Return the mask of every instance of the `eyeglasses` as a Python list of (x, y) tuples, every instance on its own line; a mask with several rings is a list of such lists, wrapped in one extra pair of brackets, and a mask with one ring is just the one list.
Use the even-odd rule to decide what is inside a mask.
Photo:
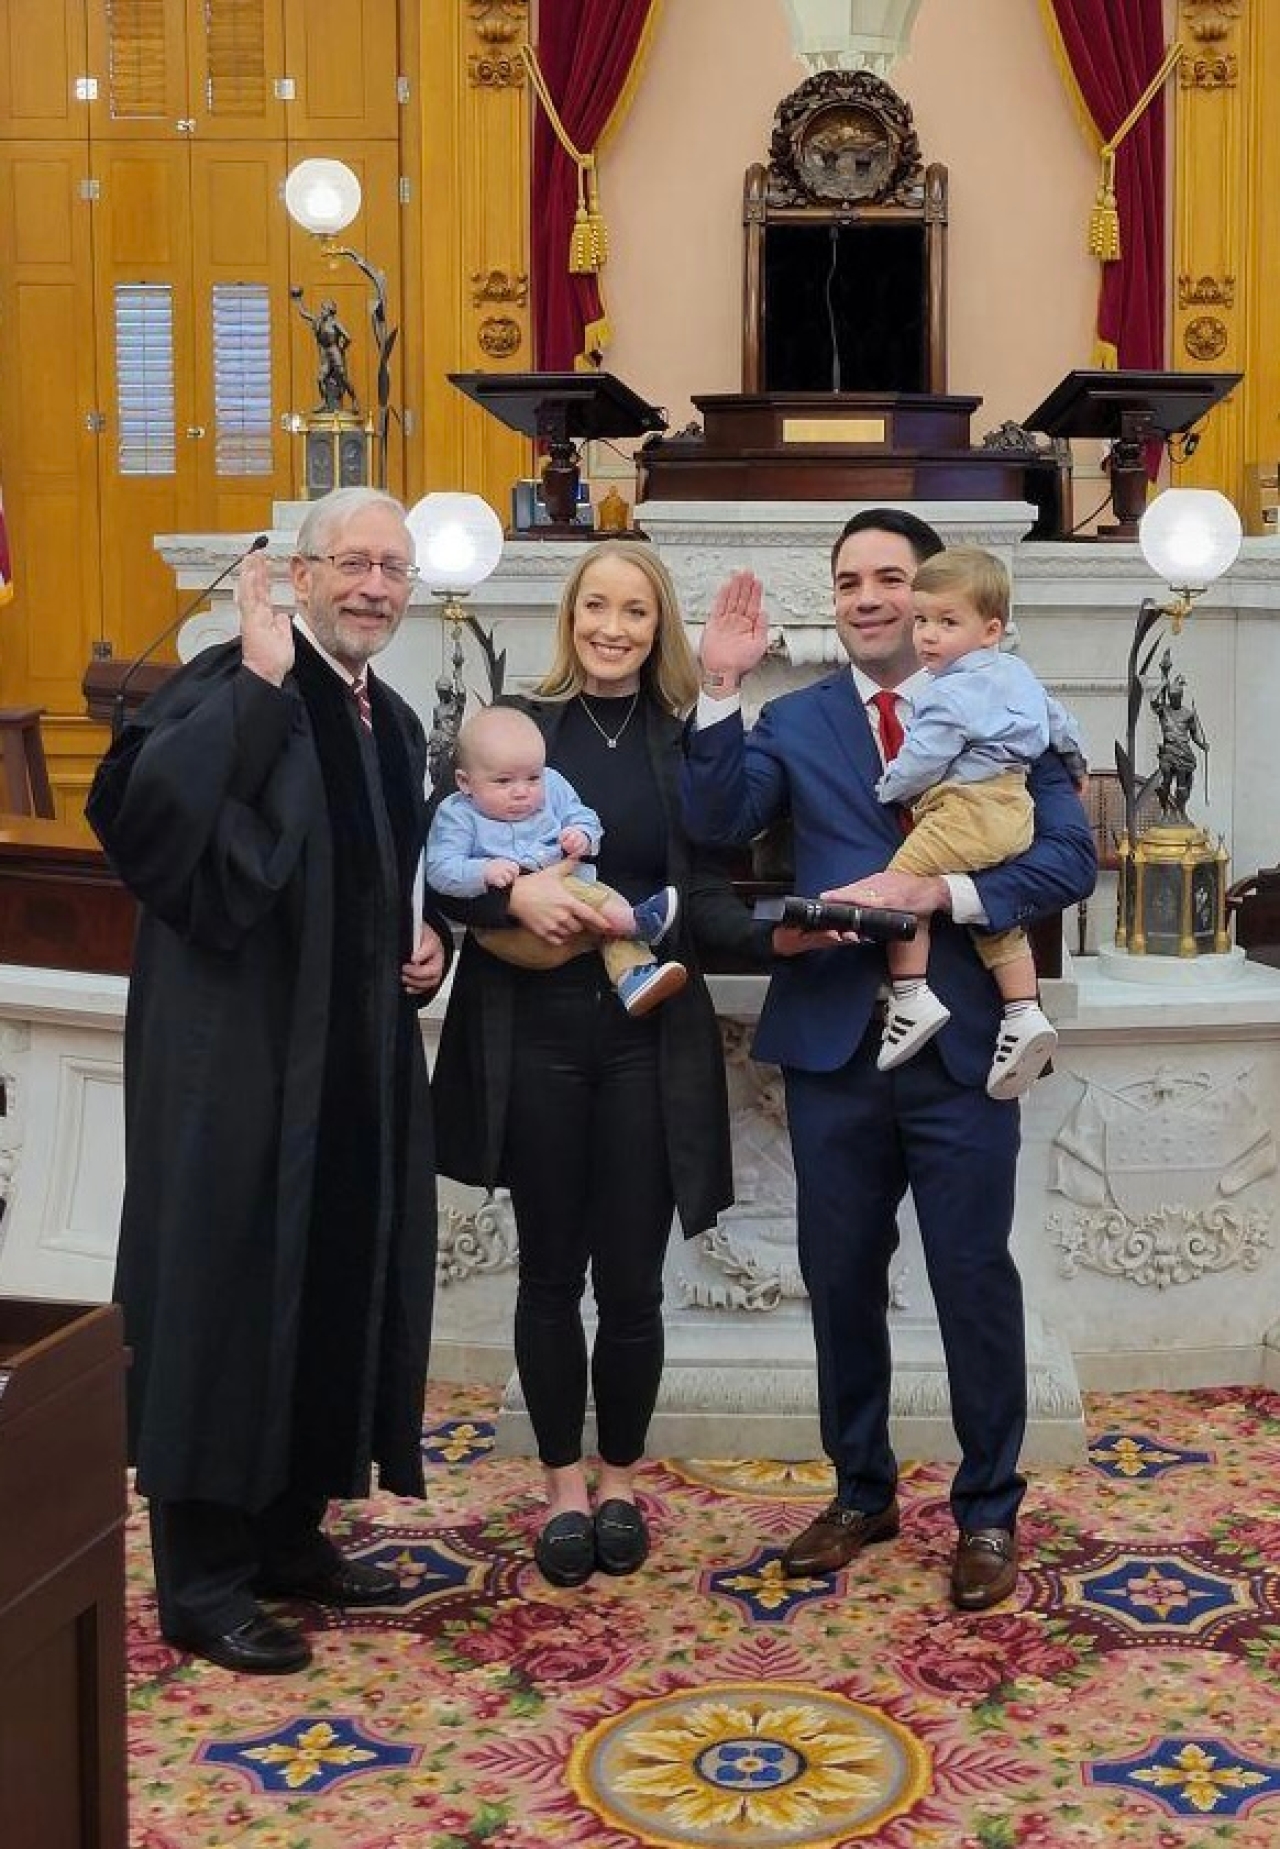
[(421, 574), (419, 566), (396, 558), (376, 559), (367, 554), (344, 553), (336, 555), (303, 555), (310, 562), (325, 562), (331, 564), (339, 575), (354, 582), (370, 575), (376, 567), (387, 582), (396, 585), (412, 584), (418, 580)]

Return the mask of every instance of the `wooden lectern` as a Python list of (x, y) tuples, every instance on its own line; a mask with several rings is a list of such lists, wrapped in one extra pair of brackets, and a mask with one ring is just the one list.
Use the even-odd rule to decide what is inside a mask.
[(577, 443), (586, 439), (637, 436), (667, 428), (662, 410), (647, 403), (615, 376), (601, 371), (528, 373), (449, 373), (449, 382), (507, 426), (546, 444), (548, 454), (542, 470), (543, 497), (550, 523), (528, 532), (509, 533), (508, 537), (548, 539), (597, 537), (575, 520), (580, 469)]
[(0, 1299), (0, 1843), (7, 1849), (127, 1849), (124, 1523), (126, 1502), (123, 1322), (119, 1309)]
[(1147, 444), (1188, 432), (1241, 381), (1242, 373), (1186, 373), (1096, 369), (1071, 371), (1027, 419), (1027, 428), (1059, 438), (1109, 438), (1113, 444), (1107, 466), (1116, 525), (1099, 529), (1097, 537), (1136, 541), (1138, 523), (1146, 506), (1148, 489)]

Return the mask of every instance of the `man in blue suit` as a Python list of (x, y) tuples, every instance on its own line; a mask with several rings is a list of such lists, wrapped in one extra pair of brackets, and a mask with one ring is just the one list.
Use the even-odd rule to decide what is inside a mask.
[(931, 982), (950, 1011), (949, 1024), (913, 1059), (887, 1073), (876, 1070), (887, 968), (876, 945), (778, 932), (779, 959), (760, 1020), (754, 1056), (782, 1067), (797, 1186), (798, 1252), (813, 1312), (822, 1438), (837, 1475), (836, 1499), (783, 1553), (784, 1570), (799, 1577), (843, 1568), (863, 1546), (898, 1533), (897, 1466), (888, 1435), (891, 1357), (887, 1318), (889, 1265), (898, 1240), (897, 1209), (911, 1188), (948, 1368), (952, 1416), (962, 1455), (950, 1496), (958, 1533), (950, 1593), (960, 1609), (983, 1610), (1009, 1596), (1017, 1581), (1016, 1517), (1026, 1484), (1017, 1467), (1026, 1421), (1025, 1343), (1020, 1279), (1009, 1250), (1019, 1141), (1019, 1105), (990, 1099), (984, 1088), (1001, 1016), (996, 987), (976, 957), (967, 924), (1003, 929), (1070, 906), (1092, 890), (1097, 866), (1092, 834), (1066, 768), (1050, 751), (1031, 770), (1036, 836), (1024, 856), (976, 875), (936, 879), (882, 872), (901, 838), (900, 815), (878, 802), (874, 789), (924, 679), (913, 650), (912, 579), (918, 563), (942, 548), (936, 532), (904, 510), (870, 509), (849, 520), (833, 551), (835, 626), (852, 666), (769, 703), (745, 733), (738, 690), (768, 643), (759, 582), (740, 572), (720, 591), (703, 633), (703, 693), (686, 741), (685, 816), (693, 838), (714, 845), (742, 844), (784, 816), (792, 822), (796, 892), (909, 909), (932, 918)]

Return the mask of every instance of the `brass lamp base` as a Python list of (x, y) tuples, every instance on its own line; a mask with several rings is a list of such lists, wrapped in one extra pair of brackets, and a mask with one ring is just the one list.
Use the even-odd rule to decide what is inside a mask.
[(305, 490), (308, 499), (317, 499), (337, 488), (369, 485), (374, 479), (373, 467), (375, 435), (372, 423), (349, 411), (315, 412), (304, 421), (303, 432), (305, 440)]
[(1215, 846), (1203, 829), (1186, 822), (1168, 822), (1148, 827), (1132, 842), (1126, 832), (1120, 840), (1116, 944), (1133, 955), (1192, 957), (1226, 952), (1230, 947), (1226, 924), (1227, 853), (1221, 841)]

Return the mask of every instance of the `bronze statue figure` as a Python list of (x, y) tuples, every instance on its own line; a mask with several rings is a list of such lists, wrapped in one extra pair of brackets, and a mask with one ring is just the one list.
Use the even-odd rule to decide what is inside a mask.
[(1155, 792), (1165, 821), (1186, 822), (1186, 803), (1191, 793), (1196, 767), (1196, 748), (1203, 752), (1207, 761), (1209, 745), (1193, 702), (1187, 704), (1185, 675), (1173, 671), (1171, 652), (1166, 647), (1160, 661), (1160, 685), (1150, 699), (1150, 706), (1160, 727), (1161, 739), (1157, 754)]
[(349, 401), (351, 413), (360, 416), (360, 408), (346, 368), (346, 354), (350, 345), (350, 335), (338, 318), (336, 302), (331, 299), (322, 300), (317, 314), (310, 313), (303, 304), (301, 286), (290, 290), (302, 318), (311, 326), (319, 357), (317, 384), (320, 400), (314, 412), (336, 413), (342, 410), (344, 399)]

